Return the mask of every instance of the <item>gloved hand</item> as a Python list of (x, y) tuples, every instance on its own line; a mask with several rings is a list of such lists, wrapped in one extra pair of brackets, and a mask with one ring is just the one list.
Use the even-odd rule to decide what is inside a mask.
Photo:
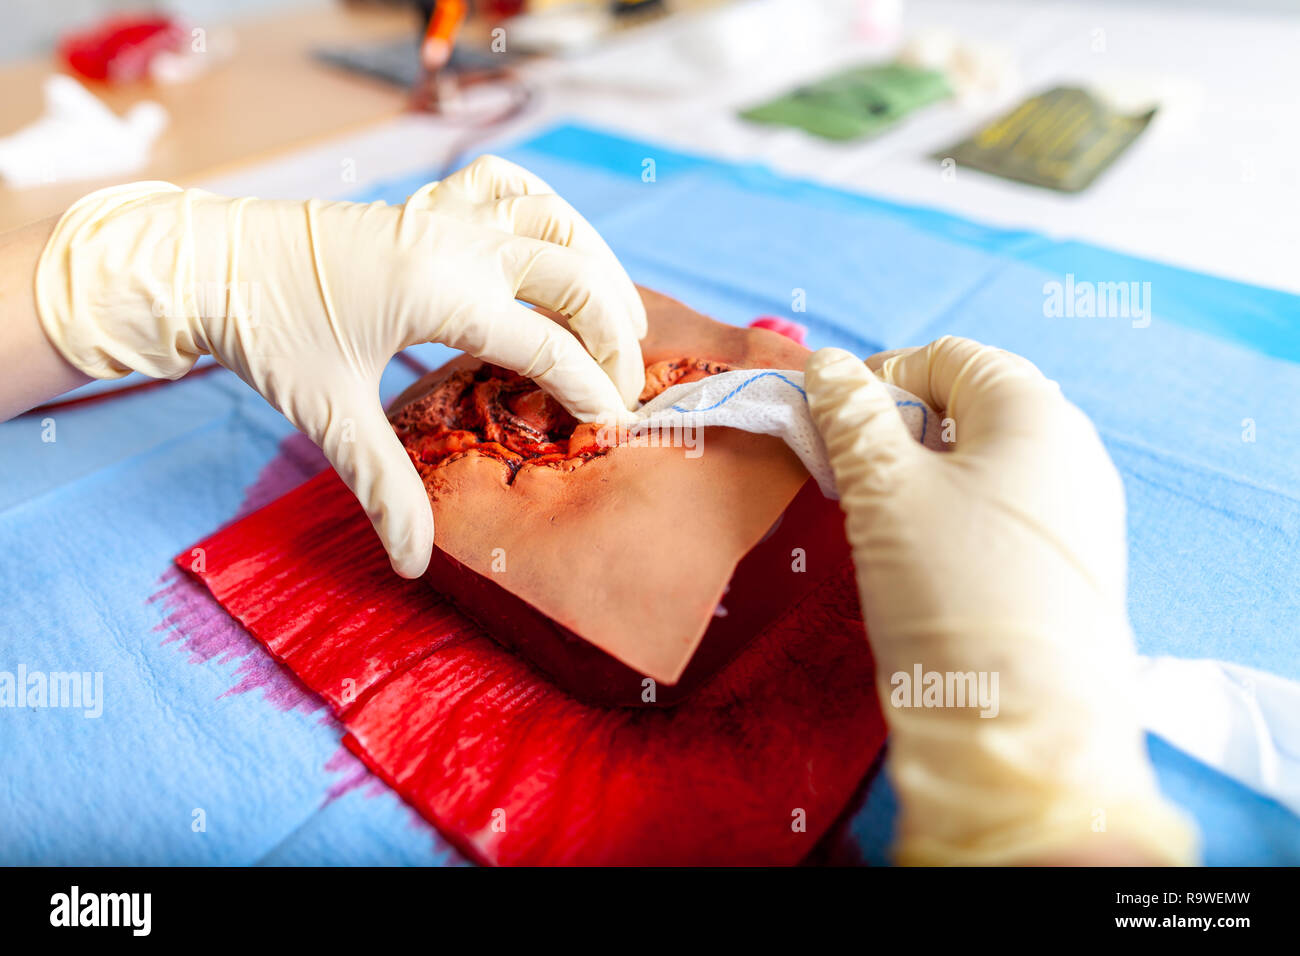
[[(952, 336), (920, 349), (881, 354), (876, 378), (862, 361), (839, 349), (822, 349), (807, 361), (805, 382), (813, 418), (827, 445), (847, 523), (882, 705), (891, 730), (890, 775), (901, 805), (897, 859), (910, 864), (978, 864), (1111, 861), (1190, 863), (1197, 839), (1187, 820), (1158, 794), (1134, 704), (1135, 649), (1126, 609), (1126, 541), (1123, 485), (1091, 422), (1025, 359)], [(996, 700), (987, 717), (955, 696), (937, 698), (950, 706), (926, 707), (922, 689), (909, 687), (919, 664), (922, 673), (997, 675)], [(881, 381), (906, 389), (948, 418), (956, 443), (947, 453), (932, 452), (911, 439)]]
[[(485, 156), (446, 180), (424, 187), (404, 205), (229, 199), (153, 181), (97, 191), (79, 201), (61, 218), (42, 255), (36, 277), (37, 310), (48, 338), (70, 363), (92, 377), (113, 378), (135, 370), (154, 377), (179, 378), (206, 352), (235, 372), (318, 444), (366, 509), (398, 573), (411, 578), (424, 573), (434, 536), (432, 512), (419, 476), (386, 419), (378, 397), (379, 376), (394, 353), (419, 342), (437, 341), (533, 378), (581, 421), (628, 422), (645, 377), (638, 342), (647, 332), (644, 308), (635, 287), (593, 228), (537, 178), (507, 161)], [(568, 328), (517, 302), (517, 298), (568, 316)]]

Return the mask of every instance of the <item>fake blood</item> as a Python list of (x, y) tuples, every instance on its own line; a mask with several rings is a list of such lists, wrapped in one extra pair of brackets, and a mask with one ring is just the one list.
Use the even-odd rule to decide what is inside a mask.
[(348, 731), (344, 743), (467, 856), (489, 864), (790, 864), (803, 858), (840, 813), (881, 749), (885, 734), (849, 564), (831, 573), (688, 699), (669, 711), (620, 709), (580, 703), (510, 651), (501, 647), (424, 583), (396, 578), (360, 507), (334, 473), (330, 471), (198, 544), (206, 559), (196, 567), (191, 548), (176, 563), (203, 582), (226, 610), (328, 704)]
[[(485, 364), (473, 369), (460, 369), (450, 373), (421, 396), (395, 413), (391, 422), (422, 478), (429, 482), (438, 467), (471, 453), (488, 457), (507, 465), (511, 484), (524, 465), (571, 469), (609, 452), (615, 445), (603, 439), (599, 424), (581, 424), (554, 399), (531, 380), (507, 369)], [(728, 370), (730, 366), (706, 360), (685, 358), (657, 363), (646, 370), (646, 383), (639, 400), (648, 401), (670, 386)]]

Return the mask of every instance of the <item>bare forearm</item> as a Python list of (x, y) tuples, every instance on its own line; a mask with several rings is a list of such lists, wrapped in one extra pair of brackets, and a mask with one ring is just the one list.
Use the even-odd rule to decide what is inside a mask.
[(37, 263), (57, 220), (53, 218), (0, 235), (0, 365), (5, 371), (0, 377), (0, 420), (6, 420), (41, 403), (88, 381), (88, 377), (66, 362), (44, 334), (37, 315), (34, 292), (34, 277)]

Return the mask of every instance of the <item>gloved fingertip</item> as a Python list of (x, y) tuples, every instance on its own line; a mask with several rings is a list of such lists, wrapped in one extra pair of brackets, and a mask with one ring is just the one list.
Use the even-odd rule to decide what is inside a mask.
[(400, 542), (385, 542), (394, 572), (405, 578), (411, 579), (420, 577), (425, 573), (430, 562), (433, 545), (432, 522), (431, 514), (427, 523), (417, 518), (417, 527), (411, 528)]
[(648, 317), (644, 302), (635, 286), (632, 286), (632, 293), (631, 316), (635, 337), (639, 342), (648, 336)]
[(416, 552), (407, 552), (399, 554), (390, 554), (390, 563), (394, 571), (403, 578), (413, 579), (421, 577), (427, 569), (430, 562), (431, 550), (424, 553), (422, 557)]
[(424, 574), (429, 564), (434, 543), (434, 525), (432, 507), (421, 483), (411, 497), (409, 508), (401, 506), (387, 515), (381, 534), (394, 571), (404, 578), (417, 578)]
[(633, 402), (629, 407), (616, 407), (601, 411), (592, 417), (591, 422), (600, 425), (629, 426), (638, 421), (638, 415), (635, 409), (637, 402)]
[(805, 374), (811, 376), (823, 376), (837, 368), (847, 369), (855, 365), (862, 365), (861, 361), (851, 353), (842, 349), (831, 347), (827, 347), (814, 352), (805, 363)]
[(624, 371), (620, 371), (614, 380), (616, 388), (623, 403), (624, 409), (635, 410), (640, 404), (640, 396), (645, 387), (645, 375), (643, 366), (638, 362)]
[(826, 406), (831, 407), (838, 406), (847, 394), (863, 388), (871, 389), (875, 382), (875, 377), (862, 360), (851, 353), (841, 349), (825, 348), (813, 354), (805, 364), (805, 386), (809, 403), (816, 415), (820, 407)]

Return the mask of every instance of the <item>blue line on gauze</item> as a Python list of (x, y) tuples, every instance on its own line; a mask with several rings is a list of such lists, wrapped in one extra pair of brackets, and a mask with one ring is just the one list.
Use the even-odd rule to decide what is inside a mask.
[(779, 372), (765, 371), (752, 376), (739, 384), (730, 392), (713, 405), (706, 408), (684, 408), (678, 405), (672, 406), (673, 410), (683, 413), (690, 412), (706, 412), (720, 407), (753, 382), (766, 377), (775, 377), (785, 382), (795, 389), (806, 401), (806, 392), (804, 388)]
[[(802, 372), (785, 370), (733, 370), (669, 388), (638, 410), (635, 428), (659, 431), (658, 445), (671, 445), (674, 428), (727, 427), (781, 438), (794, 451), (827, 497), (838, 498), (826, 449), (811, 419)], [(929, 408), (912, 394), (885, 383), (903, 421), (915, 439), (934, 450), (942, 450), (944, 446), (932, 424)], [(697, 444), (700, 449), (708, 447), (706, 438)]]

